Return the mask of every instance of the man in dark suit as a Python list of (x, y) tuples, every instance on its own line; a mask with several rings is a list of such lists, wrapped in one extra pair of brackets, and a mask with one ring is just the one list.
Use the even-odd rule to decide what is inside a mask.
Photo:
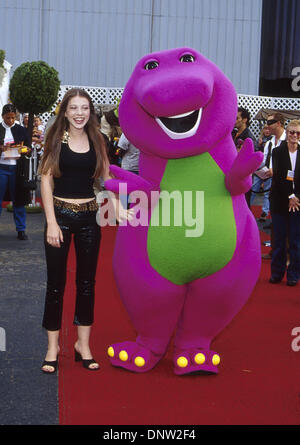
[(0, 125), (0, 216), (2, 209), (2, 202), (5, 196), (13, 202), (13, 211), (14, 219), (19, 240), (27, 240), (28, 238), (25, 232), (26, 226), (26, 211), (24, 206), (30, 203), (31, 199), (30, 194), (30, 190), (25, 186), (28, 179), (29, 162), (23, 153), (19, 158), (8, 158), (5, 155), (8, 146), (13, 144), (17, 145), (22, 143), (27, 147), (29, 143), (27, 131), (24, 127), (15, 123), (16, 115), (16, 109), (12, 104), (8, 104), (3, 107), (2, 114), (3, 121)]
[[(272, 254), (270, 282), (275, 284), (281, 282), (287, 269), (287, 285), (292, 286), (296, 285), (300, 277), (300, 154), (299, 156), (300, 148), (299, 142), (300, 138), (300, 121), (296, 120), (292, 120), (288, 125), (286, 131), (287, 139), (272, 151), (272, 185), (270, 195), (270, 204), (274, 237), (274, 245)], [(287, 258), (287, 241), (288, 241), (290, 261), (289, 266), (286, 268)]]

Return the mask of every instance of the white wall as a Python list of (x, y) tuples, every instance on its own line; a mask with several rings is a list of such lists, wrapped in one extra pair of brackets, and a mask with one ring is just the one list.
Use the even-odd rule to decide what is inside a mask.
[(62, 84), (89, 86), (123, 87), (138, 59), (149, 52), (182, 46), (191, 46), (198, 50), (217, 64), (233, 82), (239, 94), (258, 94), (259, 76), (262, 0), (72, 0), (0, 0), (0, 27), (1, 31), (0, 48), (6, 50), (6, 57), (13, 65), (13, 70), (25, 61), (44, 60), (58, 70)]

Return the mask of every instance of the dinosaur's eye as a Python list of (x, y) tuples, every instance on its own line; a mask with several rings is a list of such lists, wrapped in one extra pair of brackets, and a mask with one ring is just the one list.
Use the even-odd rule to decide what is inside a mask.
[(194, 56), (190, 54), (186, 54), (184, 55), (180, 58), (180, 62), (194, 62), (195, 60)]
[(159, 64), (157, 61), (151, 61), (147, 63), (144, 68), (147, 70), (151, 70), (157, 68)]

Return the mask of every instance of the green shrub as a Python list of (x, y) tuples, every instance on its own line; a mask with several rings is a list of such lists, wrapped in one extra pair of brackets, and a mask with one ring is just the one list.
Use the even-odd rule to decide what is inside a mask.
[(60, 81), (58, 77), (58, 73), (54, 68), (49, 66), (45, 61), (37, 61), (35, 62), (26, 62), (21, 65), (15, 70), (10, 82), (9, 91), (10, 89), (10, 98), (12, 102), (21, 113), (26, 113), (39, 114), (50, 110), (57, 99), (60, 86)]
[(0, 49), (0, 87), (2, 86), (3, 80), (6, 74), (6, 69), (4, 68), (5, 52), (5, 51)]
[(0, 67), (4, 67), (5, 53), (5, 51), (1, 49), (0, 50)]

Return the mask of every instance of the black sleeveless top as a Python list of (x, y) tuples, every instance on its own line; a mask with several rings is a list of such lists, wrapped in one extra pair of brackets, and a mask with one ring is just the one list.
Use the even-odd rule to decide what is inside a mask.
[(53, 195), (57, 197), (66, 198), (91, 198), (95, 197), (93, 186), (94, 180), (93, 176), (96, 165), (96, 154), (92, 142), (89, 140), (90, 147), (89, 151), (85, 153), (78, 153), (71, 150), (68, 144), (62, 143), (59, 162), (59, 167), (62, 175), (58, 178), (53, 177), (54, 183), (54, 188)]

